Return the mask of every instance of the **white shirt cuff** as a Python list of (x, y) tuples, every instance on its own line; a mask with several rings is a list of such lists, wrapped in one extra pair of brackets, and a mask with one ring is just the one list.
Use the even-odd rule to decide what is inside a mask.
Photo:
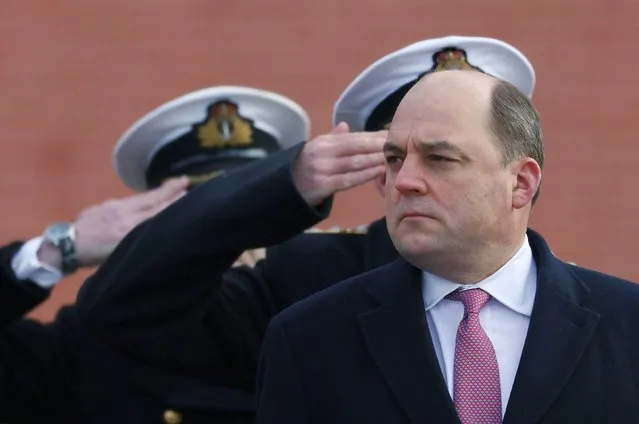
[(63, 276), (61, 271), (47, 264), (41, 263), (36, 255), (43, 241), (43, 237), (36, 237), (25, 243), (12, 259), (11, 264), (13, 270), (18, 280), (28, 280), (32, 281), (39, 286), (46, 289), (50, 288), (60, 281)]

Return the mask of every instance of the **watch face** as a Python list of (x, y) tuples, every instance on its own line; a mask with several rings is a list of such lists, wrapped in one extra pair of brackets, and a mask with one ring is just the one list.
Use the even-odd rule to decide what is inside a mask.
[(58, 240), (65, 237), (69, 236), (71, 225), (67, 223), (56, 223), (47, 228), (46, 235), (50, 238), (54, 240)]
[(44, 235), (45, 239), (47, 239), (59, 249), (62, 256), (62, 273), (67, 274), (74, 272), (78, 267), (78, 263), (75, 250), (75, 231), (73, 225), (69, 223), (56, 223), (46, 228)]

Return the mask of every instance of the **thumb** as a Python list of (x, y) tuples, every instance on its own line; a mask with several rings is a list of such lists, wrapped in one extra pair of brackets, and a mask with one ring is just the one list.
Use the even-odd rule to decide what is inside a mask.
[(333, 128), (330, 133), (335, 135), (338, 134), (349, 133), (350, 129), (349, 125), (345, 122), (341, 121), (343, 122), (338, 123), (338, 125)]

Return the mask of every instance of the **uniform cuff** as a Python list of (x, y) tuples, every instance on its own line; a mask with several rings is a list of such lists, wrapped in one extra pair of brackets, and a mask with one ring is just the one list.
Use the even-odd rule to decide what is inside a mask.
[(14, 256), (11, 261), (12, 268), (18, 280), (29, 280), (41, 287), (46, 289), (50, 288), (60, 281), (63, 276), (61, 271), (47, 264), (41, 262), (36, 255), (43, 241), (43, 237), (37, 237), (27, 241)]

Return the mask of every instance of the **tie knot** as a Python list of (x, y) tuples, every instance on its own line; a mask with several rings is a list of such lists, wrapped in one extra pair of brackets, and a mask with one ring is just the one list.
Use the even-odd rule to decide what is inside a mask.
[(478, 314), (481, 308), (487, 303), (490, 298), (490, 295), (482, 289), (470, 289), (466, 290), (453, 292), (446, 296), (447, 299), (461, 302), (464, 304), (465, 312), (468, 314)]

